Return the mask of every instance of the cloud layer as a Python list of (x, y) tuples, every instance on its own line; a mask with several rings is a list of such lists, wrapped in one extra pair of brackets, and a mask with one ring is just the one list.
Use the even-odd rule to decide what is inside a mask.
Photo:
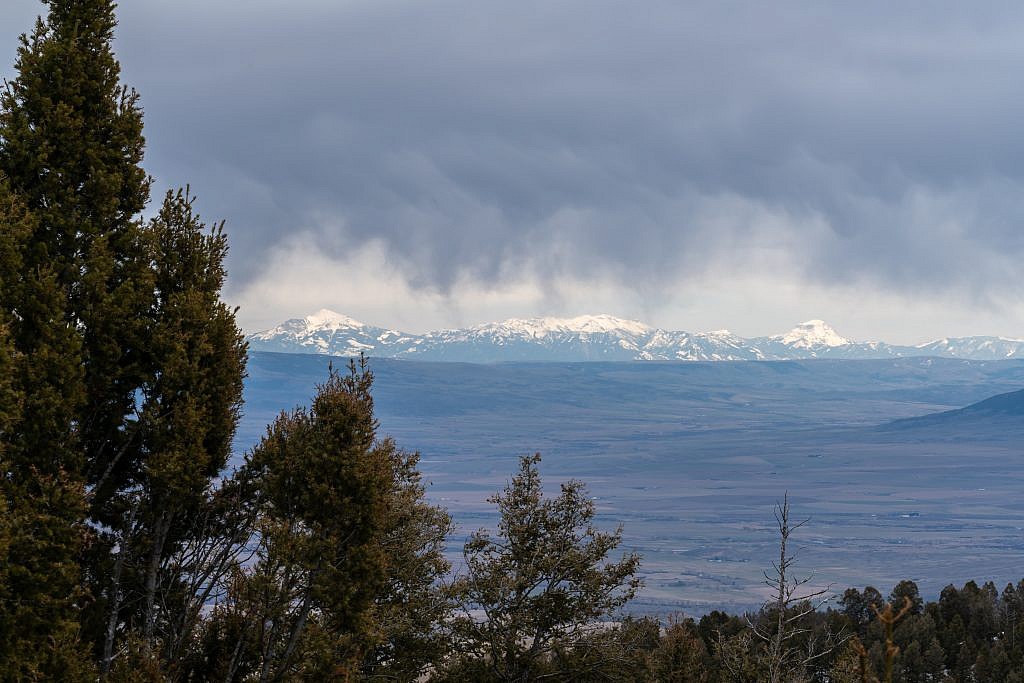
[[(679, 2), (411, 0), (316, 0), (228, 2), (135, 0), (122, 4), (118, 46), (126, 81), (140, 89), (147, 114), (148, 168), (163, 185), (191, 183), (207, 216), (227, 219), (232, 242), (230, 291), (251, 327), (305, 311), (307, 298), (385, 323), (397, 320), (414, 329), (520, 314), (606, 310), (684, 329), (729, 326), (752, 334), (779, 331), (802, 317), (826, 317), (860, 335), (912, 340), (934, 333), (1023, 332), (1021, 266), (1024, 255), (1024, 87), (1018, 73), (1024, 58), (1024, 9), (1009, 2), (978, 8), (956, 2), (834, 3)], [(15, 35), (39, 5), (31, 0), (9, 0), (0, 10), (6, 48), (12, 59)]]

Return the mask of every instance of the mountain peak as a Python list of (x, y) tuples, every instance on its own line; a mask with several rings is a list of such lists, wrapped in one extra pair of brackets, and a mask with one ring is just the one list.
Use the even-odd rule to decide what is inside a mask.
[(798, 325), (784, 335), (780, 336), (780, 341), (784, 344), (798, 348), (808, 348), (814, 346), (836, 347), (851, 344), (850, 340), (843, 337), (824, 321), (819, 319), (805, 321)]
[(325, 308), (307, 316), (303, 320), (308, 327), (318, 329), (329, 328), (333, 329), (355, 327), (364, 327), (365, 325), (361, 322), (345, 315)]

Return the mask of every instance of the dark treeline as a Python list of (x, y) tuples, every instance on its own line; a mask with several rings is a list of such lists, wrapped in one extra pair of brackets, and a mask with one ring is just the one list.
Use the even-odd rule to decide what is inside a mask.
[[(770, 636), (778, 615), (771, 607), (743, 616), (714, 611), (697, 620), (680, 616), (663, 623), (650, 619), (628, 619), (611, 628), (596, 629), (584, 635), (570, 648), (556, 648), (543, 665), (532, 671), (537, 680), (758, 683), (764, 681), (854, 683), (869, 681), (1012, 683), (1024, 681), (1024, 581), (1000, 591), (991, 583), (980, 586), (970, 581), (960, 589), (947, 585), (937, 601), (923, 601), (914, 582), (902, 581), (886, 596), (873, 587), (846, 590), (834, 608), (807, 611), (799, 602), (786, 612), (787, 617), (798, 617), (786, 626), (793, 636), (782, 662), (771, 652), (771, 641), (759, 638), (756, 632), (767, 627)], [(441, 680), (518, 680), (496, 676), (484, 663), (463, 661), (452, 669), (456, 675)], [(887, 606), (898, 605), (900, 609), (890, 611), (887, 621)]]
[[(980, 586), (971, 581), (959, 589), (949, 584), (936, 601), (924, 601), (913, 581), (902, 581), (886, 596), (873, 587), (846, 590), (833, 608), (808, 611), (790, 624), (792, 655), (777, 679), (772, 676), (773, 663), (769, 643), (757, 639), (756, 626), (775, 623), (777, 614), (769, 608), (742, 617), (713, 611), (697, 621), (683, 619), (672, 622), (659, 638), (652, 638), (650, 653), (640, 658), (645, 677), (637, 679), (652, 681), (831, 681), (837, 683), (884, 680), (925, 683), (944, 681), (998, 683), (1024, 681), (1024, 629), (1021, 624), (1024, 607), (1024, 582), (1007, 585), (1001, 593), (991, 582)], [(685, 658), (689, 661), (666, 675), (663, 664)], [(786, 614), (797, 615), (802, 606), (796, 605)]]
[(20, 42), (15, 77), (0, 93), (0, 681), (284, 681), (298, 680), (463, 681), (1021, 681), (1024, 670), (1024, 586), (946, 588), (937, 602), (924, 602), (910, 581), (887, 594), (850, 589), (831, 607), (794, 572), (788, 502), (777, 508), (780, 556), (767, 582), (774, 596), (759, 613), (656, 620), (622, 617), (640, 586), (638, 555), (619, 552), (623, 530), (603, 531), (594, 526), (595, 507), (582, 482), (566, 481), (555, 495), (544, 494), (536, 456), (524, 458), (504, 489), (491, 499), (499, 513), (498, 529), (473, 533), (464, 547), (464, 565), (453, 575), (443, 552), (453, 524), (445, 511), (426, 501), (415, 454), (379, 434), (366, 360), (330, 371), (307, 407), (281, 413), (235, 470), (225, 471), (240, 411), (247, 350), (233, 311), (221, 301), (227, 240), (221, 225), (201, 222), (189, 189), (169, 190), (147, 220), (152, 183), (143, 169), (142, 115), (137, 94), (122, 85), (111, 45), (116, 21), (111, 0), (49, 0), (47, 13)]

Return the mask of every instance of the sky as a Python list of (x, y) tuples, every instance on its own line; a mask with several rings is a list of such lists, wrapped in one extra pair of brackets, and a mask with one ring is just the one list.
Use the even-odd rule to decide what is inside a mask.
[[(823, 318), (847, 338), (913, 343), (944, 336), (993, 334), (1024, 338), (1024, 4), (1005, 2), (791, 2), (547, 0), (175, 0), (124, 0), (115, 47), (125, 82), (139, 90), (146, 116), (147, 160), (156, 198), (167, 188), (190, 184), (204, 219), (225, 220), (231, 244), (226, 300), (238, 306), (241, 326), (253, 331), (327, 307), (369, 323), (416, 332), (516, 317), (607, 313), (670, 329), (696, 332), (727, 328), (746, 337), (781, 332), (808, 318)], [(17, 37), (45, 7), (34, 0), (0, 2), (0, 75), (12, 79)]]

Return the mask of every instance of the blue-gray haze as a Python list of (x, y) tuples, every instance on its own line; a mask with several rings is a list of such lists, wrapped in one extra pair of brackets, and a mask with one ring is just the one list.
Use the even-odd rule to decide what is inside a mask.
[[(816, 586), (832, 583), (839, 593), (848, 586), (874, 585), (885, 593), (901, 579), (913, 579), (932, 600), (949, 583), (992, 580), (1001, 588), (1024, 577), (1024, 505), (1019, 494), (1024, 484), (1024, 361), (968, 361), (956, 359), (917, 358), (863, 361), (532, 363), (479, 364), (373, 360), (376, 405), (383, 431), (394, 436), (400, 446), (420, 451), (430, 499), (449, 508), (459, 526), (448, 551), (458, 563), (462, 540), (470, 530), (495, 524), (494, 508), (485, 499), (505, 484), (523, 453), (543, 452), (542, 472), (551, 487), (571, 477), (586, 481), (596, 499), (600, 527), (624, 526), (624, 545), (642, 552), (646, 586), (636, 609), (663, 613), (683, 609), (694, 615), (719, 606), (734, 610), (754, 606), (766, 595), (762, 574), (778, 554), (771, 507), (788, 490), (795, 514), (812, 520), (793, 537), (801, 576), (814, 572)], [(322, 356), (254, 352), (246, 392), (246, 413), (238, 437), (239, 452), (254, 443), (281, 409), (307, 403), (331, 360)]]

